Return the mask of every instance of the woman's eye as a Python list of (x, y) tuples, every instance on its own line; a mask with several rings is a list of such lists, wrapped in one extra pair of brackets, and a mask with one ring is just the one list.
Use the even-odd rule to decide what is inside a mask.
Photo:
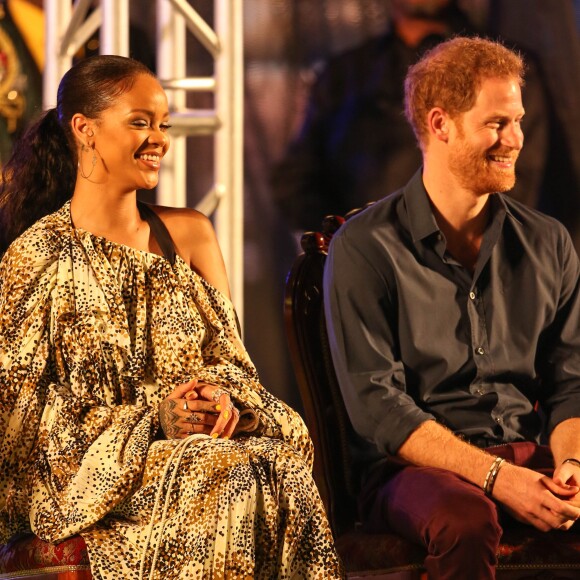
[(169, 124), (162, 124), (161, 123), (160, 128), (162, 131), (166, 131), (170, 129), (171, 127), (171, 125)]
[(149, 124), (145, 121), (141, 120), (136, 120), (138, 121), (133, 121), (133, 125), (139, 127), (147, 127), (148, 125)]

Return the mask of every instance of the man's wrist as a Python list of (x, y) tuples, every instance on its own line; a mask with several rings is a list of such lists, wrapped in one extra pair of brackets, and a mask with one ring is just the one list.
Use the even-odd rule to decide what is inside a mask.
[(482, 488), (484, 492), (487, 496), (491, 497), (497, 476), (501, 468), (505, 462), (505, 459), (496, 456), (488, 471)]

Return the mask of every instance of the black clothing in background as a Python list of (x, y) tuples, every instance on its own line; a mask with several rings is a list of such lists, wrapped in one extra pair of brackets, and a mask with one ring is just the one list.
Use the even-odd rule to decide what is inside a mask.
[[(370, 39), (363, 44), (331, 59), (312, 87), (305, 120), (298, 136), (291, 144), (285, 157), (274, 169), (271, 182), (274, 199), (292, 228), (301, 230), (318, 229), (324, 215), (342, 214), (371, 200), (377, 200), (404, 186), (421, 164), (421, 155), (414, 134), (403, 114), (404, 79), (408, 68), (427, 50), (445, 39), (438, 35), (427, 36), (417, 48), (407, 47), (392, 31), (382, 37)], [(518, 180), (512, 196), (530, 206), (538, 205), (548, 151), (549, 119), (544, 86), (535, 59), (529, 54), (526, 58), (529, 66), (523, 98), (526, 115), (523, 125), (526, 142), (517, 164)], [(453, 34), (473, 35), (477, 31), (456, 11), (450, 19)]]
[(526, 50), (533, 50), (537, 56), (549, 103), (549, 152), (542, 190), (542, 196), (538, 205), (539, 209), (556, 217), (567, 226), (573, 237), (576, 248), (580, 253), (580, 108), (577, 103), (580, 92), (580, 33), (573, 0), (490, 0), (490, 32), (496, 36), (511, 39)]

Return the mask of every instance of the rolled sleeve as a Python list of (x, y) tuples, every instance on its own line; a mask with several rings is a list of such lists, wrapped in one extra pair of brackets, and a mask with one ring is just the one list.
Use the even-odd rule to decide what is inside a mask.
[[(325, 311), (331, 352), (339, 383), (350, 418), (356, 431), (364, 438), (374, 443), (379, 451), (395, 456), (401, 445), (420, 424), (435, 417), (420, 409), (406, 390), (404, 366), (398, 353), (397, 334), (397, 311), (385, 272), (385, 252), (378, 250), (373, 258), (373, 240), (366, 239), (355, 244), (349, 238), (349, 230), (341, 229), (331, 242), (324, 277)], [(381, 272), (373, 264), (381, 264)]]
[(541, 402), (547, 416), (547, 430), (548, 436), (560, 422), (572, 418), (580, 417), (580, 266), (577, 255), (569, 236), (561, 226), (559, 249), (559, 261), (561, 265), (560, 294), (557, 311), (553, 321), (542, 335), (539, 351), (541, 355), (538, 366), (546, 396)]

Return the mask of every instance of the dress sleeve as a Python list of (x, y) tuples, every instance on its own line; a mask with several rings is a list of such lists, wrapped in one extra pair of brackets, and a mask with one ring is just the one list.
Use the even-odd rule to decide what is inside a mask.
[(75, 390), (57, 371), (57, 355), (51, 331), (59, 277), (66, 276), (67, 267), (41, 236), (34, 245), (22, 243), (11, 246), (0, 267), (0, 466), (0, 539), (6, 539), (16, 532), (31, 529), (43, 539), (55, 542), (81, 531), (103, 517), (138, 485), (152, 434), (156, 427), (157, 412), (149, 407), (123, 404), (112, 406)]
[(36, 258), (18, 250), (18, 246), (12, 246), (0, 264), (0, 464), (0, 537), (4, 538), (28, 526), (19, 507), (27, 503), (24, 480), (29, 467), (50, 382), (49, 358), (50, 354), (46, 333), (50, 317), (50, 295), (53, 288), (53, 277), (54, 263)]
[[(208, 283), (200, 279), (203, 290), (197, 292), (196, 302), (208, 322), (209, 338), (202, 347), (203, 367), (198, 370), (197, 379), (217, 385), (228, 391), (236, 404), (249, 419), (249, 430), (255, 434), (284, 440), (303, 456), (306, 461), (312, 462), (312, 445), (304, 423), (300, 415), (283, 402), (275, 397), (261, 385), (255, 368), (240, 338), (235, 312), (232, 304)], [(254, 424), (250, 423), (252, 416), (256, 418)]]

